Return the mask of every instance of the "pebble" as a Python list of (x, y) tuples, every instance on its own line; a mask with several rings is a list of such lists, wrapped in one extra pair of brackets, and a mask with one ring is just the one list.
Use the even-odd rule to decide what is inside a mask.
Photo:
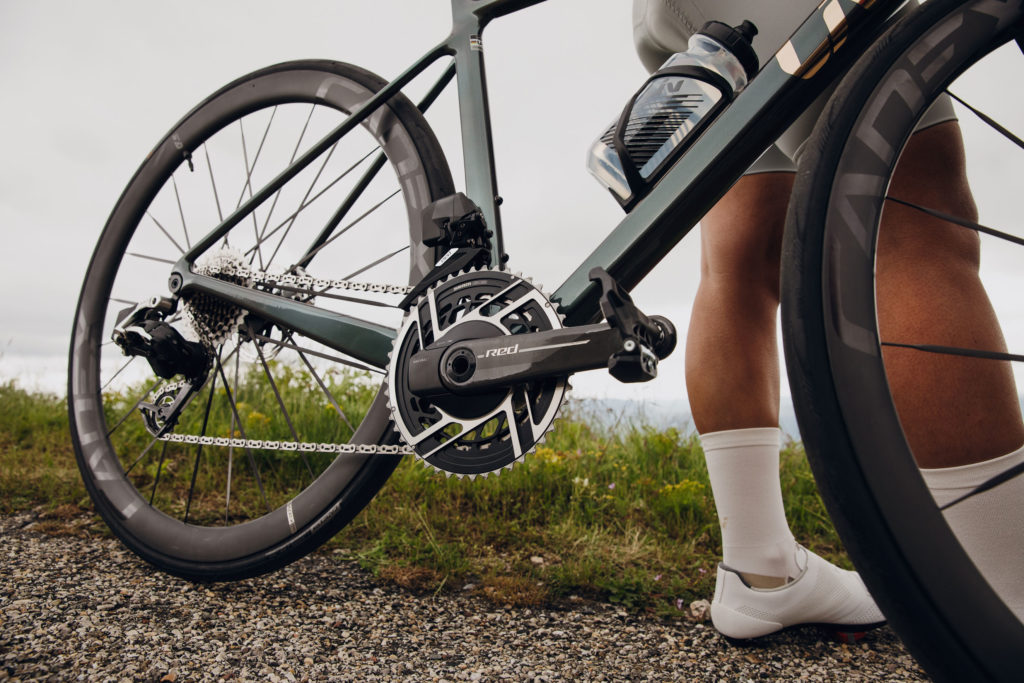
[(423, 596), (383, 583), (338, 553), (311, 555), (272, 575), (233, 583), (194, 584), (166, 575), (135, 557), (113, 539), (52, 536), (27, 528), (35, 520), (31, 514), (0, 516), (0, 681), (70, 680), (95, 681), (438, 681), (899, 681), (928, 680), (890, 629), (878, 629), (854, 646), (826, 640), (817, 628), (793, 629), (741, 647), (726, 642), (709, 623), (659, 618), (577, 598), (558, 608), (501, 608), (465, 591)]

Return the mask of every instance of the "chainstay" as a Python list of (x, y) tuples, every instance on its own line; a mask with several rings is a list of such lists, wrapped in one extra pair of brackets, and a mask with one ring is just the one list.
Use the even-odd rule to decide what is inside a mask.
[(309, 453), (326, 453), (372, 455), (412, 455), (414, 450), (405, 445), (343, 444), (307, 442), (262, 440), (177, 434), (169, 434), (158, 438), (162, 441), (179, 443), (252, 449), (257, 450), (274, 450)]
[[(259, 440), (178, 434), (172, 433), (158, 438), (162, 441), (167, 442), (261, 450), (273, 450), (308, 453), (326, 453), (372, 455), (410, 455), (415, 452), (408, 446), (363, 444), (345, 444), (285, 441)], [(413, 286), (361, 282), (342, 279), (315, 278), (309, 275), (277, 274), (256, 270), (230, 262), (223, 262), (216, 265), (216, 273), (246, 279), (252, 283), (272, 286), (291, 287), (308, 291), (313, 294), (331, 289), (376, 293), (405, 295), (413, 290)]]

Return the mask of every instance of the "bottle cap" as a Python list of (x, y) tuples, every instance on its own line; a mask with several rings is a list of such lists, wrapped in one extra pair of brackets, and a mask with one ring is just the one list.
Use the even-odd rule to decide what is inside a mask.
[(724, 23), (715, 21), (708, 22), (700, 29), (699, 33), (709, 36), (720, 43), (736, 56), (746, 73), (749, 80), (757, 73), (759, 66), (759, 61), (751, 43), (753, 37), (759, 32), (752, 22), (746, 20), (736, 27), (731, 27)]

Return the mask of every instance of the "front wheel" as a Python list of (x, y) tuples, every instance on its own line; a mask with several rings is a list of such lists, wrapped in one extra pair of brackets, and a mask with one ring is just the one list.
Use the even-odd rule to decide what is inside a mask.
[[(842, 82), (818, 124), (800, 168), (784, 246), (783, 315), (790, 382), (809, 459), (833, 519), (855, 563), (894, 628), (933, 678), (945, 680), (1018, 680), (1024, 665), (1024, 627), (1009, 604), (1021, 581), (1021, 546), (998, 549), (1011, 560), (1002, 571), (979, 571), (971, 557), (978, 534), (961, 542), (946, 520), (957, 505), (974, 505), (983, 493), (940, 512), (920, 468), (941, 469), (961, 458), (979, 462), (1010, 453), (1023, 441), (1018, 389), (1024, 348), (1018, 250), (1024, 247), (1019, 207), (1024, 128), (1019, 90), (1024, 13), (1020, 2), (932, 0), (881, 37)], [(984, 535), (1023, 524), (1020, 500), (994, 511)], [(935, 102), (950, 99), (959, 122), (926, 114)]]
[[(392, 446), (397, 443), (381, 387), (384, 373), (280, 325), (270, 323), (208, 295), (183, 298), (158, 331), (185, 340), (207, 366), (202, 386), (188, 387), (179, 376), (163, 380), (141, 355), (125, 357), (110, 338), (122, 311), (167, 293), (172, 264), (384, 85), (384, 80), (357, 67), (323, 60), (280, 64), (248, 75), (218, 91), (185, 116), (150, 153), (117, 202), (91, 259), (79, 301), (71, 343), (68, 392), (71, 433), (84, 482), (98, 512), (122, 541), (143, 558), (173, 574), (196, 580), (238, 579), (276, 569), (320, 546), (367, 504), (401, 459), (396, 448), (358, 452), (357, 445)], [(195, 271), (288, 299), (397, 329), (403, 313), (396, 306), (408, 284), (417, 283), (433, 266), (435, 254), (421, 243), (427, 205), (454, 192), (450, 172), (436, 140), (419, 111), (404, 96), (395, 96), (253, 211), (195, 261)], [(194, 389), (168, 440), (161, 432), (168, 407)]]

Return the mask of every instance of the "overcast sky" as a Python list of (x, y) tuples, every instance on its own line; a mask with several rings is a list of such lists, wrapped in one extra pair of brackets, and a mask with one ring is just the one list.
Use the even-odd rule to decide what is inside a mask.
[[(41, 384), (56, 391), (62, 386), (68, 333), (85, 268), (104, 221), (125, 184), (151, 147), (181, 115), (224, 83), (264, 66), (291, 59), (326, 58), (354, 62), (390, 79), (447, 34), (450, 24), (449, 0), (305, 0), (298, 2), (239, 0), (152, 2), (140, 0), (3, 0), (0, 4), (0, 85), (4, 142), (0, 168), (0, 233), (5, 257), (0, 272), (0, 381), (17, 374), (25, 384)], [(584, 169), (586, 150), (646, 76), (632, 49), (629, 0), (554, 0), (493, 23), (483, 35), (491, 95), (498, 173), (510, 266), (553, 290), (623, 215), (617, 205)], [(698, 248), (693, 234), (632, 295), (645, 312), (668, 315), (684, 332), (697, 279)], [(573, 382), (582, 394), (682, 398), (682, 345), (662, 366), (660, 380), (643, 387), (621, 387), (603, 373), (587, 373)], [(449, 96), (429, 117), (446, 149), (458, 185), (462, 186), (454, 103)]]
[[(321, 0), (289, 3), (242, 0), (153, 2), (4, 0), (0, 5), (0, 90), (3, 94), (4, 155), (0, 167), (0, 232), (6, 257), (0, 273), (0, 379), (19, 374), (25, 383), (60, 384), (75, 303), (90, 253), (109, 212), (126, 182), (153, 145), (186, 110), (228, 81), (271, 63), (300, 58), (328, 58), (356, 63), (391, 78), (447, 35), (450, 25), (449, 0)], [(629, 1), (603, 0), (601, 13), (594, 12), (594, 0), (553, 0), (492, 24), (484, 34), (506, 240), (512, 268), (532, 276), (551, 292), (622, 216), (620, 208), (584, 170), (585, 152), (646, 75), (632, 49)], [(640, 305), (685, 324), (691, 295), (680, 289), (679, 280), (694, 283), (695, 249), (658, 269), (666, 276), (636, 291)], [(462, 184), (454, 104), (451, 100), (429, 117), (445, 147), (458, 184)], [(680, 397), (681, 353), (663, 371), (674, 378), (649, 386), (665, 396)], [(591, 383), (598, 394), (617, 389), (597, 376)], [(661, 288), (661, 302), (681, 302), (670, 310), (653, 302)]]

